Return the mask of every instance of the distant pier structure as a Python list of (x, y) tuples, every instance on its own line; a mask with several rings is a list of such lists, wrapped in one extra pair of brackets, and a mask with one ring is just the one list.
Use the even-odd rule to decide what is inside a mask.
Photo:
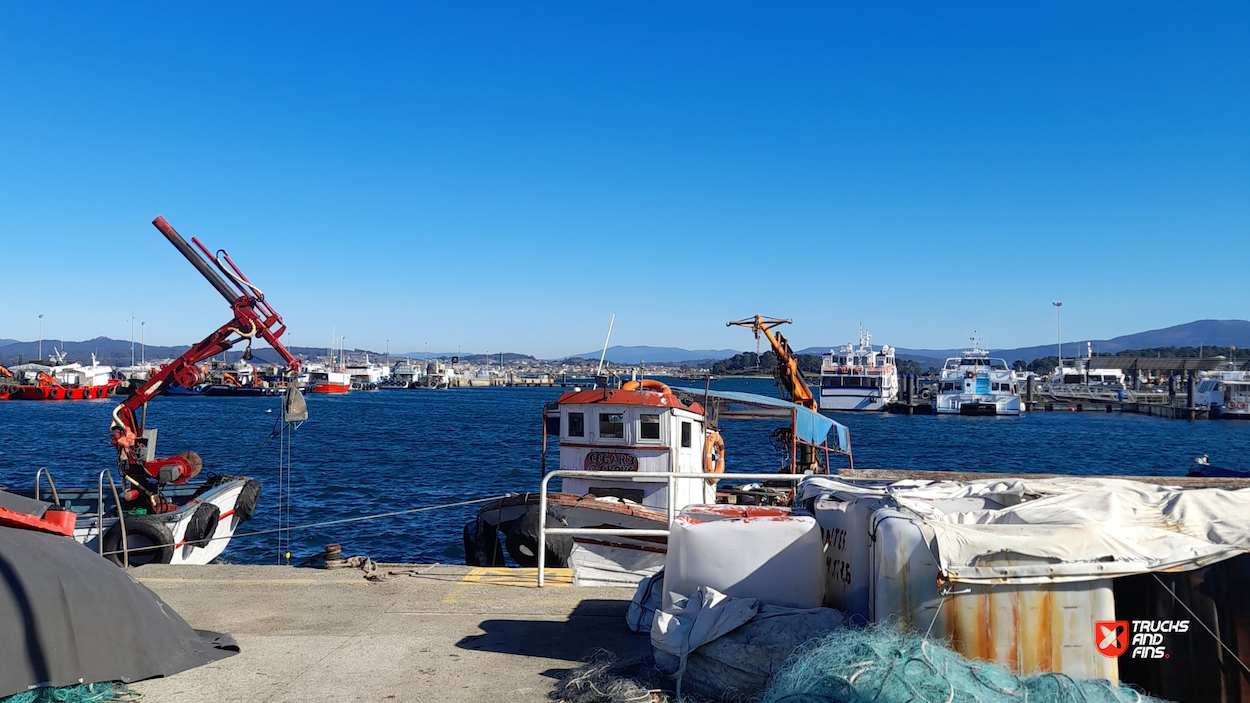
[[(1200, 373), (1215, 370), (1228, 361), (1223, 357), (1191, 358), (1119, 357), (1094, 357), (1098, 369), (1121, 370), (1127, 376), (1124, 389), (1090, 384), (1044, 385), (1031, 375), (1023, 391), (1027, 411), (1126, 412), (1178, 419), (1208, 419), (1210, 408), (1195, 405), (1194, 392)], [(1142, 382), (1143, 375), (1151, 381)]]

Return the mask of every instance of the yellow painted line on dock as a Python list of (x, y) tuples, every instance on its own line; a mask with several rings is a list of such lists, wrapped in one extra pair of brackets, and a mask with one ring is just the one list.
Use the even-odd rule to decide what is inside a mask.
[[(483, 567), (474, 567), (443, 599), (442, 604), (457, 604), (466, 585), (492, 585), (537, 588), (537, 568)], [(544, 587), (570, 588), (573, 583), (572, 569), (566, 568), (545, 569)]]

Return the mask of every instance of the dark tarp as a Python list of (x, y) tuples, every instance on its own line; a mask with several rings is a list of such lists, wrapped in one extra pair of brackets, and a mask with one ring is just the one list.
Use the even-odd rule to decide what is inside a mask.
[(48, 508), (53, 507), (53, 504), (0, 490), (0, 508), (38, 517), (42, 517)]
[(129, 682), (170, 675), (230, 656), (239, 650), (231, 636), (193, 630), (174, 610), (125, 571), (68, 537), (26, 529), (0, 526), (0, 698), (40, 686), (64, 686), (105, 681)]

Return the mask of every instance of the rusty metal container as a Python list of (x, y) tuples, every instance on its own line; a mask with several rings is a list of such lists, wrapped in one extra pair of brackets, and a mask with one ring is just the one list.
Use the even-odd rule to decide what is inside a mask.
[[(869, 593), (873, 621), (895, 616), (899, 625), (939, 638), (949, 638), (953, 648), (971, 659), (991, 660), (1019, 673), (1058, 672), (1078, 679), (1101, 678), (1118, 681), (1117, 659), (1102, 656), (1096, 649), (1095, 622), (1115, 620), (1115, 601), (1110, 580), (1057, 584), (1021, 585), (977, 585), (951, 584), (944, 593), (940, 588), (938, 562), (921, 522), (897, 510), (886, 508), (875, 511), (872, 517), (872, 569)], [(1019, 563), (1021, 558), (998, 554), (983, 565)]]

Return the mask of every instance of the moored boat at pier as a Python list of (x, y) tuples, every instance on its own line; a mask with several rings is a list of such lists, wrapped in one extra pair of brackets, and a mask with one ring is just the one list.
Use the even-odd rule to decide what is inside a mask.
[(1197, 382), (1194, 393), (1194, 405), (1201, 407), (1211, 408), (1212, 417), (1226, 419), (1250, 419), (1250, 371), (1238, 370), (1219, 370), (1210, 373), (1204, 378)]
[(978, 341), (974, 336), (971, 349), (964, 351), (960, 357), (953, 357), (946, 360), (940, 375), (933, 401), (934, 412), (942, 414), (1019, 416), (1023, 410), (1016, 377), (1003, 358), (990, 358), (987, 351), (978, 348)]
[[(782, 473), (827, 472), (830, 453), (850, 454), (847, 429), (816, 412), (784, 400), (751, 394), (669, 387), (654, 380), (630, 381), (618, 388), (566, 392), (544, 411), (544, 434), (560, 437), (559, 470), (591, 473), (585, 478), (564, 475), (560, 490), (547, 493), (547, 525), (591, 529), (667, 529), (673, 513), (693, 505), (735, 502), (740, 505), (787, 504), (790, 492), (765, 484), (746, 488), (719, 488), (715, 478), (657, 480), (666, 474), (725, 473), (726, 447), (717, 429), (720, 422), (735, 419), (786, 419), (790, 423), (773, 434), (792, 450)], [(667, 550), (667, 538), (650, 535), (590, 534), (547, 538), (546, 564), (571, 566), (580, 585), (630, 585), (662, 568)], [(537, 564), (540, 494), (527, 492), (486, 503), (465, 529), (466, 561), (472, 565), (504, 566), (504, 552), (523, 567)], [(656, 475), (657, 481), (635, 481), (642, 474)], [(833, 448), (826, 442), (836, 426), (836, 441)], [(764, 473), (771, 467), (751, 466), (748, 471)], [(621, 478), (604, 477), (600, 472), (620, 473)]]
[(821, 410), (881, 411), (897, 399), (899, 391), (899, 379), (895, 361), (894, 349), (886, 344), (879, 351), (872, 348), (870, 334), (866, 334), (861, 325), (858, 345), (848, 344), (822, 357), (822, 361), (819, 406)]

